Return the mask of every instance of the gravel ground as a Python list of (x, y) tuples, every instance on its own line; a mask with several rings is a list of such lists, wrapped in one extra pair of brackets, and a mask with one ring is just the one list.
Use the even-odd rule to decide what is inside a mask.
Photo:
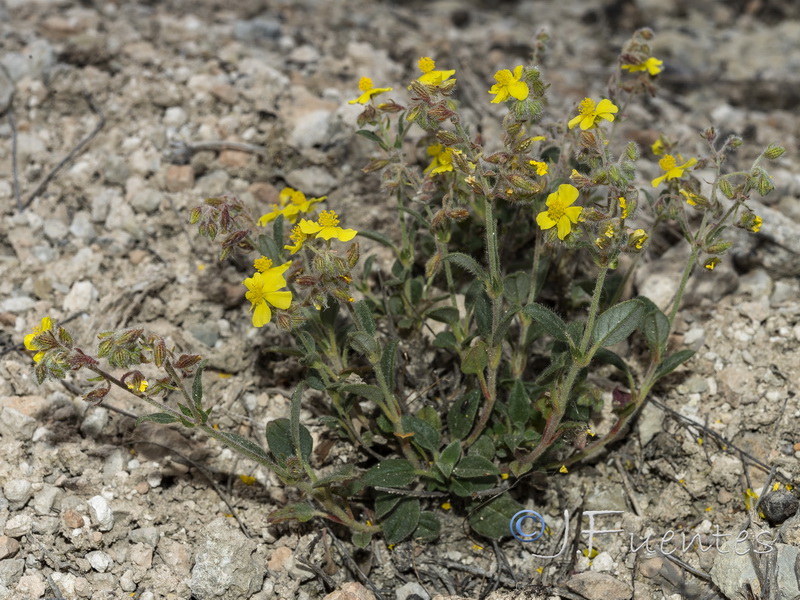
[[(239, 2), (8, 0), (0, 8), (0, 309), (0, 534), (0, 598), (151, 599), (392, 598), (412, 600), (450, 593), (472, 598), (751, 598), (788, 599), (799, 593), (800, 517), (786, 485), (800, 480), (800, 405), (796, 389), (800, 335), (800, 172), (797, 168), (800, 8), (775, 0), (725, 2), (670, 0), (471, 2), (244, 1)], [(779, 142), (788, 152), (771, 166), (776, 190), (755, 208), (765, 221), (760, 235), (739, 240), (730, 261), (693, 279), (674, 341), (697, 350), (695, 358), (661, 385), (625, 442), (598, 461), (529, 489), (519, 500), (545, 515), (553, 537), (533, 548), (512, 539), (484, 548), (468, 537), (462, 515), (451, 514), (441, 540), (425, 547), (405, 543), (391, 549), (376, 541), (368, 552), (357, 552), (319, 522), (271, 525), (267, 515), (296, 496), (273, 476), (216, 444), (171, 427), (132, 424), (145, 407), (114, 391), (99, 408), (81, 401), (85, 378), (35, 385), (31, 358), (16, 346), (44, 315), (71, 320), (71, 331), (88, 346), (97, 331), (140, 325), (210, 359), (206, 386), (221, 428), (260, 438), (265, 421), (288, 415), (288, 400), (300, 368), (293, 359), (267, 364), (255, 349), (281, 341), (274, 329), (253, 330), (245, 313), (241, 265), (215, 262), (214, 251), (188, 224), (188, 210), (203, 198), (229, 191), (250, 205), (267, 205), (285, 184), (330, 197), (355, 228), (383, 229), (391, 219), (373, 178), (359, 172), (372, 150), (355, 133), (358, 108), (350, 105), (360, 76), (396, 85), (414, 77), (416, 58), (427, 54), (457, 70), (464, 109), (488, 140), (498, 131), (502, 110), (486, 102), (495, 70), (527, 61), (535, 35), (543, 29), (553, 38), (542, 64), (553, 115), (602, 90), (623, 42), (642, 25), (655, 29), (654, 54), (666, 61), (660, 95), (633, 108), (622, 133), (644, 144), (663, 128), (686, 145), (701, 144), (697, 133), (711, 124), (747, 142), (735, 160), (746, 166), (767, 143)], [(536, 558), (558, 552), (566, 508), (575, 534), (577, 511), (620, 511), (597, 517), (596, 528), (622, 531), (595, 535), (596, 555), (587, 556), (588, 534), (557, 559)], [(673, 279), (682, 248), (677, 245), (651, 257), (636, 283), (638, 291), (659, 301), (665, 274)], [(724, 553), (709, 545), (745, 531), (764, 555)], [(673, 531), (673, 556), (637, 548), (649, 535), (652, 549)], [(746, 509), (747, 492), (777, 489), (756, 511)], [(680, 547), (681, 534), (703, 536), (705, 551)], [(203, 150), (202, 144), (219, 141), (260, 146), (257, 154), (230, 145)], [(51, 179), (47, 176), (69, 152), (97, 132)], [(188, 149), (185, 164), (176, 164), (175, 148)], [(17, 199), (11, 138), (16, 138)], [(331, 453), (346, 462), (346, 448)]]

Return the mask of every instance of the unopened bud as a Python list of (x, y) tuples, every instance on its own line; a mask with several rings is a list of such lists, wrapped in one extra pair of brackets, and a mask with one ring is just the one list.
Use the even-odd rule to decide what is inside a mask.
[(318, 279), (312, 276), (307, 275), (303, 275), (296, 278), (294, 282), (298, 285), (302, 287), (312, 287), (318, 284)]
[(742, 146), (744, 142), (742, 138), (738, 136), (733, 135), (731, 136), (730, 136), (728, 144), (732, 149), (736, 149)]
[(489, 156), (484, 158), (485, 161), (492, 164), (505, 164), (510, 158), (510, 154), (503, 152), (496, 152)]
[(456, 209), (447, 210), (447, 216), (452, 219), (456, 221), (461, 221), (469, 217), (470, 214), (468, 210), (461, 208)]
[(608, 176), (611, 182), (618, 184), (621, 182), (621, 175), (620, 170), (617, 165), (611, 164), (608, 169)]
[(710, 127), (702, 132), (701, 136), (708, 141), (712, 142), (716, 139), (717, 133), (714, 127)]
[(775, 186), (770, 176), (764, 171), (758, 179), (757, 188), (761, 197), (765, 196), (773, 190)]
[(720, 191), (729, 199), (733, 197), (734, 193), (732, 187), (730, 183), (727, 179), (723, 178), (719, 180), (718, 186)]
[(425, 269), (426, 275), (427, 278), (431, 278), (440, 270), (441, 266), (441, 262), (442, 258), (440, 253), (437, 252), (427, 261)]
[(383, 112), (388, 113), (395, 113), (404, 110), (404, 106), (400, 105), (393, 101), (389, 101), (384, 103), (380, 103), (377, 107), (377, 109)]
[(453, 78), (446, 80), (440, 84), (439, 84), (438, 88), (441, 93), (445, 95), (449, 95), (452, 91), (456, 85), (457, 79)]
[(183, 354), (176, 360), (174, 366), (179, 369), (186, 369), (191, 367), (196, 364), (203, 358), (199, 355), (193, 355)]
[(728, 250), (732, 246), (732, 242), (728, 241), (722, 241), (711, 245), (704, 249), (705, 252), (709, 254), (722, 254)]
[(597, 144), (596, 137), (592, 132), (587, 130), (588, 131), (581, 131), (579, 141), (580, 145), (585, 148), (596, 148)]
[(442, 103), (436, 105), (429, 109), (428, 116), (440, 122), (444, 121), (450, 118), (455, 113)]
[(160, 368), (163, 364), (167, 353), (166, 344), (163, 339), (159, 339), (154, 345), (153, 354), (153, 359), (156, 366)]
[(776, 159), (785, 153), (785, 149), (782, 147), (775, 144), (770, 144), (766, 150), (765, 149), (764, 155), (767, 159), (772, 160)]
[(515, 187), (529, 193), (537, 193), (541, 191), (541, 185), (523, 176), (516, 174), (508, 175), (508, 179), (512, 184)]
[(441, 130), (436, 133), (436, 137), (438, 141), (442, 144), (446, 146), (451, 146), (456, 144), (461, 141), (461, 137), (452, 132), (443, 130)]
[(382, 169), (388, 165), (390, 161), (383, 159), (372, 159), (366, 166), (362, 168), (362, 172), (367, 173), (377, 171)]
[(191, 225), (196, 224), (199, 220), (201, 216), (201, 208), (199, 207), (195, 207), (191, 210), (190, 215), (190, 219), (189, 221)]
[(629, 160), (633, 161), (638, 160), (639, 156), (639, 150), (637, 144), (633, 142), (629, 142), (626, 147), (626, 154)]
[(447, 217), (446, 212), (441, 208), (433, 217), (431, 221), (431, 227), (435, 230), (442, 229), (446, 226), (447, 222)]
[(354, 242), (348, 249), (347, 254), (347, 262), (348, 266), (352, 269), (357, 263), (360, 257), (360, 248), (358, 243)]

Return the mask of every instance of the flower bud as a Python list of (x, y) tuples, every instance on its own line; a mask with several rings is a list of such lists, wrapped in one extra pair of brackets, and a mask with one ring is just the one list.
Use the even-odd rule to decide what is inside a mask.
[(440, 270), (442, 257), (440, 253), (437, 252), (427, 261), (425, 269), (426, 275), (427, 278), (431, 278)]
[(456, 144), (462, 141), (460, 137), (454, 133), (449, 131), (441, 130), (436, 133), (436, 137), (439, 142), (443, 145), (447, 146), (451, 146)]
[(774, 184), (771, 178), (768, 174), (764, 172), (758, 179), (757, 188), (761, 197), (765, 196), (775, 188)]
[(302, 287), (311, 287), (315, 286), (319, 282), (317, 278), (309, 275), (303, 275), (296, 278), (294, 282), (298, 285)]
[(199, 207), (195, 207), (191, 210), (190, 215), (190, 224), (194, 225), (198, 222), (201, 216), (201, 208)]
[(770, 144), (766, 150), (765, 149), (764, 155), (767, 159), (772, 160), (776, 159), (785, 153), (785, 149), (784, 148), (775, 144)]
[(718, 186), (720, 191), (729, 199), (733, 197), (734, 193), (730, 182), (726, 179), (723, 178), (719, 180)]
[(705, 252), (709, 254), (723, 254), (732, 246), (732, 242), (728, 241), (722, 241), (711, 245), (704, 249)]
[(347, 263), (349, 268), (353, 268), (357, 263), (360, 257), (360, 248), (358, 243), (354, 242), (348, 249), (347, 254)]
[(633, 142), (629, 142), (626, 147), (626, 154), (628, 158), (632, 161), (638, 160), (639, 156), (639, 152), (637, 144)]
[(744, 142), (743, 142), (742, 138), (738, 136), (732, 135), (729, 139), (729, 145), (732, 149), (736, 149), (742, 146)]
[(469, 211), (463, 208), (448, 210), (446, 213), (448, 217), (456, 221), (461, 221), (467, 219), (469, 216)]
[(377, 171), (382, 169), (388, 165), (390, 161), (383, 159), (372, 159), (366, 166), (362, 168), (362, 172), (367, 173)]
[(513, 186), (529, 193), (539, 193), (542, 189), (541, 185), (536, 182), (518, 174), (512, 174), (507, 177)]

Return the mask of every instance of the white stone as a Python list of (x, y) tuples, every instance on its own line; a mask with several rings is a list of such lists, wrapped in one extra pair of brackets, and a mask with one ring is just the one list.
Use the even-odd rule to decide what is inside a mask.
[(9, 509), (13, 511), (21, 509), (25, 506), (32, 496), (32, 485), (28, 480), (20, 479), (15, 479), (7, 482), (3, 487), (3, 492), (9, 503)]
[(91, 498), (88, 502), (90, 513), (93, 523), (97, 525), (100, 531), (110, 531), (114, 524), (114, 518), (113, 513), (107, 500), (102, 496), (97, 495)]
[(86, 554), (86, 558), (94, 570), (101, 573), (106, 572), (112, 564), (113, 562), (110, 556), (104, 552), (100, 551), (92, 551)]
[(68, 294), (64, 298), (62, 306), (64, 311), (69, 314), (71, 313), (89, 310), (98, 298), (98, 291), (90, 281), (80, 281), (74, 283)]

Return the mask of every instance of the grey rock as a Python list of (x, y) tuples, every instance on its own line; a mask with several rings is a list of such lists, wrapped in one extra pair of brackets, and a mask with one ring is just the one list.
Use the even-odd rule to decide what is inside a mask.
[(625, 583), (608, 574), (592, 572), (585, 572), (572, 576), (566, 583), (567, 587), (572, 591), (582, 595), (588, 600), (629, 600), (632, 596), (632, 592), (629, 586)]
[(4, 534), (9, 537), (14, 538), (20, 538), (31, 532), (33, 528), (33, 518), (28, 514), (24, 512), (11, 517), (6, 523), (4, 529)]
[(107, 184), (124, 186), (130, 174), (130, 169), (127, 158), (119, 155), (110, 155), (105, 158), (103, 169), (105, 180)]
[(664, 415), (663, 411), (650, 403), (646, 403), (636, 424), (637, 425), (641, 446), (644, 447), (663, 429)]
[(99, 296), (98, 291), (90, 281), (78, 281), (73, 284), (70, 290), (64, 298), (62, 306), (64, 311), (69, 314), (75, 312), (84, 311), (90, 309)]
[(777, 557), (775, 565), (776, 570), (777, 592), (776, 600), (794, 600), (800, 593), (800, 548), (784, 544), (777, 544)]
[(180, 106), (173, 106), (166, 109), (163, 119), (164, 125), (170, 127), (179, 127), (185, 124), (188, 120), (188, 116), (185, 110)]
[(210, 347), (214, 347), (220, 336), (219, 327), (216, 321), (203, 321), (191, 325), (189, 328), (190, 333), (199, 341)]
[(280, 22), (271, 19), (263, 18), (257, 18), (255, 19), (235, 21), (233, 28), (233, 37), (239, 41), (247, 43), (273, 42), (279, 39), (281, 34), (281, 27)]
[(197, 552), (191, 574), (190, 587), (194, 596), (200, 600), (204, 600), (222, 597), (232, 599), (249, 598), (260, 590), (266, 573), (266, 566), (263, 560), (258, 560), (254, 555), (257, 545), (255, 541), (245, 537), (239, 529), (231, 525), (227, 519), (217, 518), (203, 529), (204, 538)]
[(92, 241), (97, 235), (96, 231), (92, 223), (92, 219), (90, 213), (86, 211), (79, 211), (74, 214), (73, 220), (69, 228), (70, 233), (76, 237), (81, 239), (88, 243)]
[(139, 238), (143, 236), (140, 220), (136, 218), (133, 208), (119, 196), (111, 198), (108, 215), (105, 221), (105, 229), (113, 233), (117, 230), (129, 234), (134, 237)]
[(91, 551), (86, 554), (86, 558), (94, 570), (100, 573), (104, 573), (110, 568), (113, 563), (113, 561), (109, 555), (101, 551)]
[(32, 439), (37, 426), (37, 421), (33, 418), (9, 407), (0, 407), (0, 437), (22, 441), (27, 441)]
[(95, 438), (100, 434), (108, 422), (109, 418), (109, 414), (107, 409), (98, 406), (88, 410), (80, 426), (80, 430), (81, 434), (88, 438)]
[(28, 61), (20, 52), (9, 52), (0, 57), (0, 62), (4, 67), (13, 82), (19, 81), (21, 79), (27, 74), (28, 66)]
[(286, 180), (289, 186), (304, 192), (308, 196), (320, 196), (328, 193), (336, 186), (336, 179), (324, 169), (319, 167), (307, 167), (293, 170), (286, 174)]
[(158, 544), (160, 537), (160, 530), (156, 527), (143, 527), (129, 532), (128, 537), (132, 543), (141, 543), (154, 549)]
[(92, 196), (91, 201), (91, 218), (94, 223), (103, 223), (107, 218), (109, 213), (109, 209), (113, 200), (121, 201), (121, 193), (117, 190), (105, 188), (98, 193)]
[(224, 170), (216, 170), (205, 175), (196, 181), (195, 187), (201, 195), (209, 197), (218, 196), (226, 192), (229, 181), (229, 176)]
[(320, 109), (303, 114), (296, 122), (288, 138), (288, 143), (295, 148), (300, 149), (305, 149), (323, 145), (328, 141), (329, 137), (328, 133), (331, 116), (331, 111)]
[(714, 562), (710, 574), (715, 585), (731, 600), (747, 600), (743, 590), (749, 585), (758, 598), (761, 593), (761, 585), (752, 558), (749, 553), (739, 554), (728, 547), (726, 552), (719, 552), (715, 555)]
[(19, 313), (26, 312), (34, 308), (36, 302), (34, 299), (27, 296), (14, 296), (0, 301), (0, 311), (4, 312)]
[(127, 463), (128, 458), (122, 449), (118, 449), (113, 451), (105, 458), (103, 466), (103, 478), (106, 483), (111, 483), (117, 474), (124, 471)]
[(430, 596), (421, 584), (415, 581), (411, 581), (396, 589), (395, 595), (397, 600), (430, 600)]
[(8, 480), (3, 487), (3, 492), (9, 503), (9, 509), (14, 512), (24, 507), (31, 498), (33, 494), (32, 485), (29, 480), (20, 479)]
[(48, 239), (52, 241), (58, 241), (64, 238), (65, 229), (67, 229), (64, 223), (60, 219), (54, 218), (49, 219), (45, 219), (43, 225), (43, 232)]
[(0, 585), (4, 586), (13, 587), (17, 584), (23, 573), (24, 564), (24, 560), (20, 558), (21, 559), (8, 559), (0, 561)]
[(102, 496), (98, 495), (91, 498), (87, 501), (92, 521), (97, 526), (100, 531), (109, 531), (113, 528), (114, 522), (114, 516), (108, 501)]
[(784, 523), (788, 519), (797, 513), (800, 503), (795, 495), (785, 490), (777, 490), (766, 494), (761, 502), (760, 507), (769, 523), (774, 526)]
[(769, 274), (763, 268), (755, 268), (739, 278), (739, 291), (750, 294), (753, 298), (760, 298), (767, 297), (772, 293), (773, 287), (773, 281)]
[(151, 188), (145, 188), (136, 192), (131, 198), (130, 203), (136, 212), (141, 213), (151, 213), (156, 211), (161, 204), (162, 196), (161, 192)]
[(38, 515), (48, 515), (63, 495), (65, 493), (61, 489), (49, 484), (44, 484), (41, 490), (40, 490), (34, 494), (32, 505)]

